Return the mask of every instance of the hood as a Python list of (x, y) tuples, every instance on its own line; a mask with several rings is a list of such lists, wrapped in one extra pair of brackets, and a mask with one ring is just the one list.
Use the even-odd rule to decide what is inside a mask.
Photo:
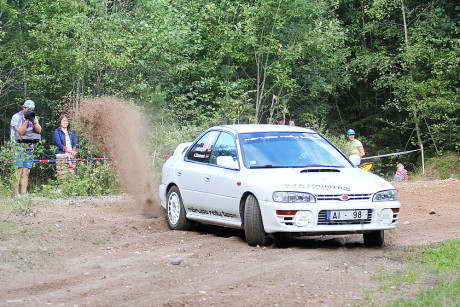
[(308, 192), (314, 194), (366, 194), (373, 193), (384, 190), (395, 189), (392, 185), (381, 177), (367, 171), (357, 168), (285, 168), (263, 169), (254, 169), (248, 170), (267, 183), (273, 190), (284, 191), (297, 191)]

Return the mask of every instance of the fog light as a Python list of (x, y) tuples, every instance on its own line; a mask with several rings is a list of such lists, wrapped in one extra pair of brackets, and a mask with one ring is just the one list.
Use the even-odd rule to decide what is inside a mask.
[(313, 215), (311, 211), (298, 211), (295, 216), (295, 225), (299, 227), (303, 227), (312, 225)]
[(393, 219), (393, 210), (391, 209), (382, 209), (380, 215), (380, 223), (383, 224), (388, 225), (392, 223)]

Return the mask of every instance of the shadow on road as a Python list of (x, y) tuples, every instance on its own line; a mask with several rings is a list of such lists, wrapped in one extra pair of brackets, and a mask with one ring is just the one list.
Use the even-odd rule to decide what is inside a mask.
[[(331, 249), (344, 248), (364, 248), (362, 240), (362, 235), (342, 235), (332, 236), (328, 235), (318, 236), (303, 236), (299, 237), (288, 234), (276, 234), (271, 236), (272, 238), (272, 244), (268, 247), (275, 248), (301, 248), (308, 249), (327, 248)], [(244, 244), (246, 244), (244, 232), (242, 229), (234, 229), (211, 225), (196, 223), (194, 226), (193, 231), (203, 234), (212, 235), (224, 238), (236, 237)]]

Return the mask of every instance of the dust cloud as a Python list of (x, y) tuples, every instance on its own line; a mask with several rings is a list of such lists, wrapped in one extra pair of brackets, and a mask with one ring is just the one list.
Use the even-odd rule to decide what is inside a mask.
[(151, 217), (159, 217), (162, 212), (156, 189), (152, 179), (152, 169), (146, 147), (147, 133), (148, 129), (145, 118), (137, 107), (124, 100), (112, 97), (101, 97), (82, 100), (76, 114), (77, 121), (81, 124), (81, 128), (89, 135), (93, 143), (115, 167), (122, 184), (126, 191), (134, 196), (137, 204), (142, 205), (145, 214)]

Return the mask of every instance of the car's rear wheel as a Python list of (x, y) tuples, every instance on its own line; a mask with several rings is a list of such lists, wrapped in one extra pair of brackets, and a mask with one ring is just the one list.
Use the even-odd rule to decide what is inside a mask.
[(174, 230), (185, 230), (189, 229), (191, 225), (190, 221), (186, 217), (186, 213), (183, 204), (182, 198), (179, 190), (177, 186), (173, 186), (169, 191), (167, 197), (167, 204), (166, 208), (167, 212), (167, 218), (169, 227)]
[(269, 244), (269, 239), (267, 234), (264, 229), (263, 222), (258, 201), (253, 195), (249, 195), (246, 199), (245, 203), (244, 214), (244, 227), (245, 235), (247, 243), (251, 246), (265, 246)]
[(382, 247), (384, 244), (384, 230), (376, 230), (378, 231), (374, 231), (367, 233), (365, 233), (363, 234), (364, 244), (366, 247)]

